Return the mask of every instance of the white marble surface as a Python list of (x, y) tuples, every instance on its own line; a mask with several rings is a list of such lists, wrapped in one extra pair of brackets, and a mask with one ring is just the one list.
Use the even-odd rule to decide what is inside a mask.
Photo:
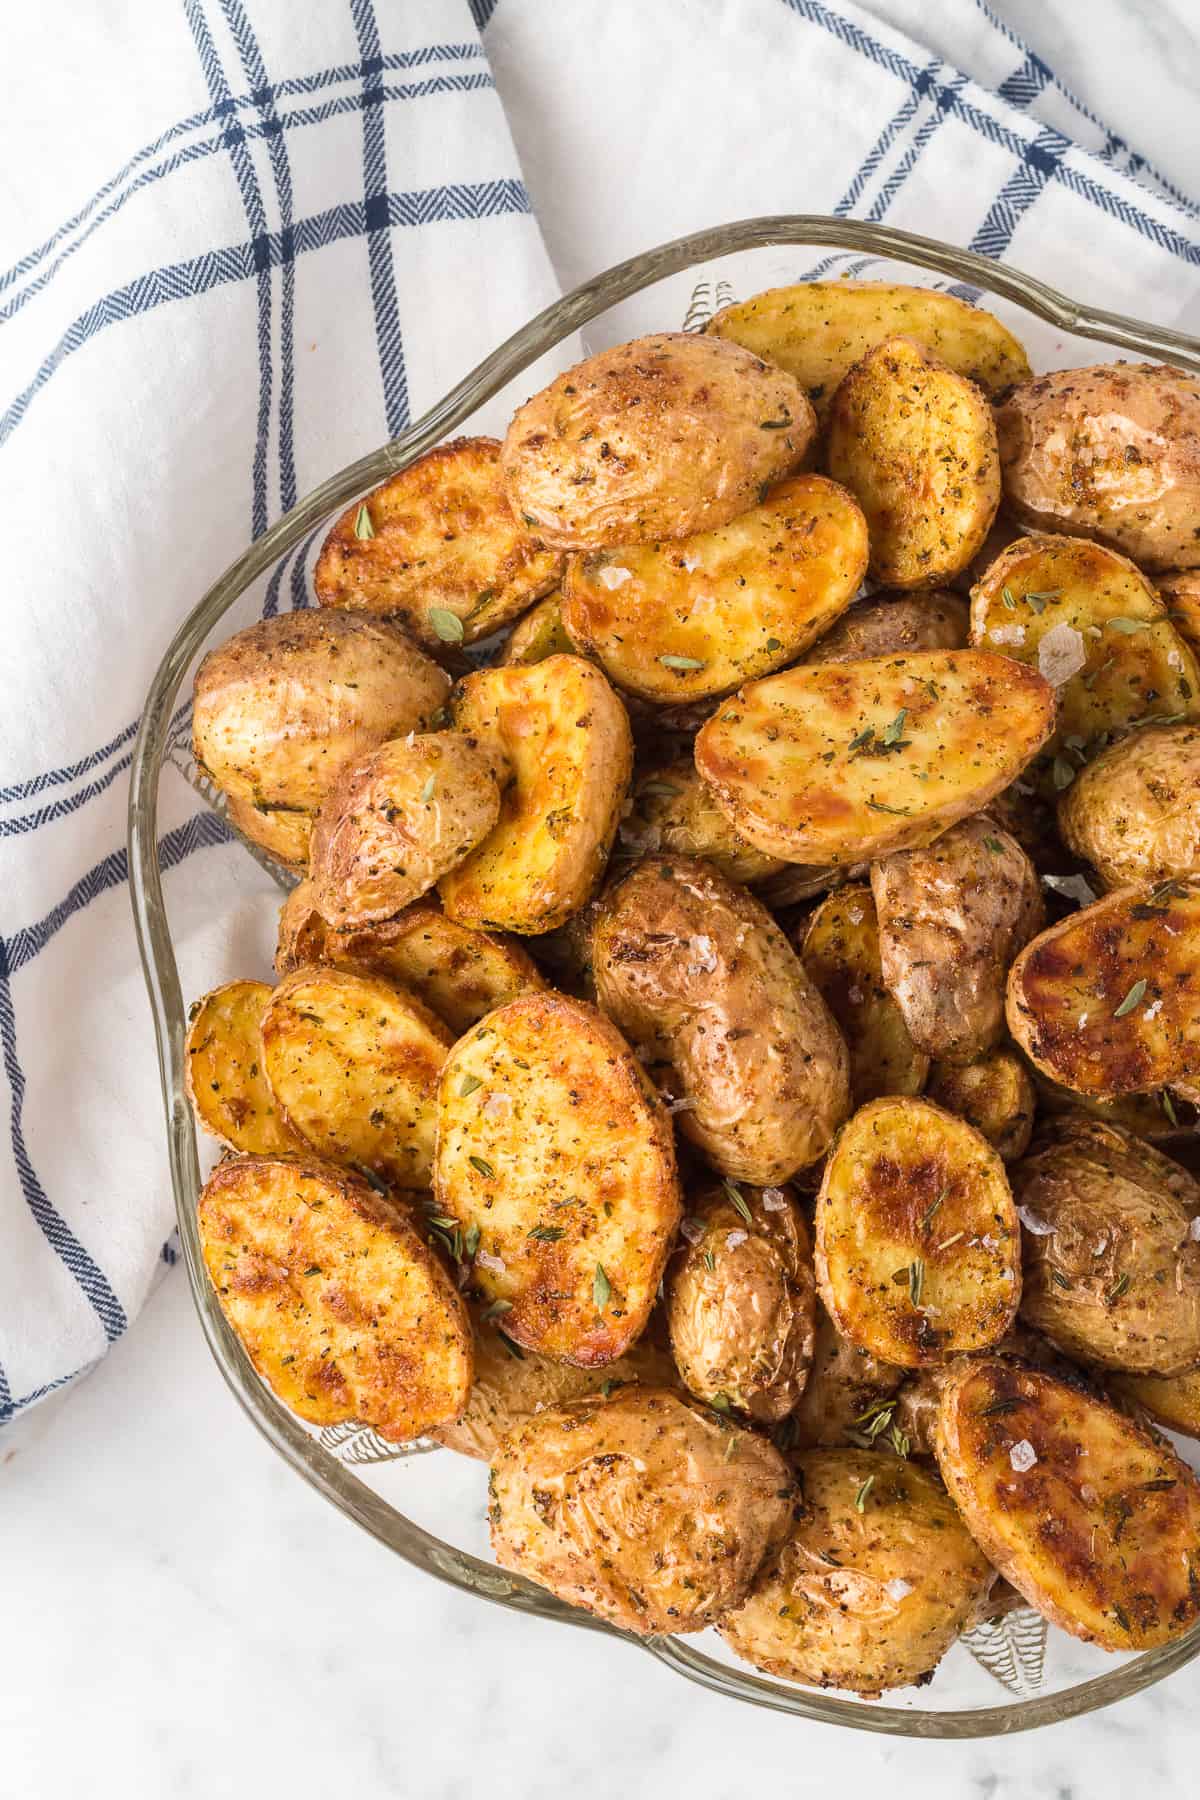
[[(253, 1794), (439, 1800), (485, 1793), (536, 1800), (693, 1791), (704, 1800), (741, 1797), (759, 1780), (781, 1794), (860, 1793), (878, 1782), (893, 1800), (1105, 1800), (1141, 1788), (1168, 1796), (1193, 1791), (1200, 1752), (1200, 1674), (1195, 1669), (1115, 1710), (1023, 1738), (956, 1745), (876, 1740), (761, 1714), (703, 1694), (620, 1645), (501, 1614), (417, 1576), (338, 1516), (285, 1469), (237, 1411), (206, 1354), (179, 1269), (165, 1280), (134, 1330), (87, 1382), (21, 1421), (0, 1440), (0, 1792), (6, 1800), (187, 1800)], [(1192, 0), (1144, 8), (1110, 0), (994, 0), (998, 10), (1052, 60), (1071, 86), (1185, 188), (1199, 186), (1194, 117), (1200, 58)], [(570, 215), (571, 185), (547, 172), (568, 165), (573, 145), (603, 135), (603, 82), (540, 98), (534, 49), (518, 61), (513, 33), (497, 74), (513, 105), (533, 195), (561, 270), (571, 279), (625, 254), (618, 214)], [(923, 14), (927, 38), (948, 53), (950, 0), (890, 0), (880, 8), (908, 28)], [(607, 180), (618, 189), (638, 146), (610, 141)]]

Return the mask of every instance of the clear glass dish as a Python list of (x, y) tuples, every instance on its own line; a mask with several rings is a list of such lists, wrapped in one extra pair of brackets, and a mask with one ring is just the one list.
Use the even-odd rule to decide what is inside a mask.
[[(847, 275), (935, 286), (989, 307), (1024, 340), (1036, 371), (1133, 354), (1200, 371), (1200, 341), (1070, 300), (1028, 276), (939, 242), (889, 229), (820, 216), (780, 216), (726, 224), (650, 250), (596, 277), (542, 312), (493, 353), (401, 437), (334, 475), (243, 552), (177, 630), (150, 688), (132, 765), (129, 822), (130, 892), (155, 1024), (180, 1239), (196, 1308), (210, 1349), (239, 1404), (281, 1456), (322, 1495), (412, 1566), (502, 1607), (621, 1638), (699, 1684), (752, 1704), (861, 1730), (914, 1736), (963, 1738), (1021, 1731), (1095, 1710), (1150, 1686), (1200, 1654), (1200, 1627), (1170, 1646), (1117, 1659), (1092, 1650), (1023, 1611), (954, 1647), (927, 1688), (903, 1690), (878, 1703), (769, 1680), (732, 1661), (713, 1633), (697, 1639), (637, 1639), (570, 1607), (532, 1583), (496, 1568), (486, 1557), (483, 1465), (445, 1452), (429, 1457), (382, 1441), (352, 1425), (317, 1433), (290, 1414), (260, 1381), (218, 1307), (203, 1267), (195, 1224), (202, 1162), (184, 1084), (185, 1003), (160, 869), (160, 837), (166, 818), (178, 819), (181, 775), (219, 810), (190, 763), (188, 697), (195, 668), (207, 650), (288, 593), (305, 605), (305, 570), (323, 528), (350, 500), (406, 465), (456, 428), (500, 433), (511, 410), (558, 367), (587, 352), (647, 331), (701, 326), (718, 306), (781, 282)], [(285, 876), (257, 851), (262, 890), (252, 895), (268, 942)]]

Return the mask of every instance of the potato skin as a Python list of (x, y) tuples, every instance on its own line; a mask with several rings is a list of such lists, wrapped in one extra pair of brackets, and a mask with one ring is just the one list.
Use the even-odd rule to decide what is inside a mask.
[(798, 947), (804, 967), (821, 993), (848, 1045), (852, 1100), (855, 1108), (884, 1094), (917, 1094), (923, 1089), (930, 1059), (913, 1044), (902, 1014), (883, 982), (876, 908), (870, 888), (864, 884), (848, 884), (827, 897), (807, 919)]
[(1001, 1045), (973, 1063), (962, 1065), (940, 1062), (933, 1064), (927, 1089), (928, 1098), (966, 1120), (991, 1144), (1006, 1163), (1023, 1156), (1032, 1136), (1036, 1107), (1036, 1090), (1023, 1061), (1011, 1050)]
[(979, 1607), (992, 1583), (994, 1573), (933, 1476), (896, 1457), (878, 1452), (845, 1449), (809, 1451), (795, 1460), (803, 1498), (786, 1542), (766, 1561), (746, 1601), (720, 1621), (719, 1630), (733, 1651), (766, 1673), (820, 1687), (846, 1688), (868, 1697), (925, 1680)]
[(816, 1330), (813, 1354), (805, 1388), (784, 1429), (799, 1447), (843, 1447), (852, 1443), (869, 1419), (897, 1393), (908, 1372), (903, 1367), (883, 1361), (855, 1345), (837, 1329), (818, 1296), (816, 1302)]
[(718, 1185), (693, 1204), (685, 1224), (684, 1244), (668, 1280), (667, 1317), (673, 1356), (684, 1383), (698, 1399), (748, 1414), (753, 1421), (773, 1423), (789, 1415), (803, 1390), (813, 1352), (815, 1328), (815, 1290), (810, 1233), (794, 1193), (786, 1189), (735, 1188), (741, 1203), (735, 1206), (730, 1193)]
[(1200, 1367), (1175, 1376), (1141, 1375), (1114, 1373), (1109, 1376), (1107, 1385), (1118, 1402), (1133, 1411), (1136, 1417), (1147, 1417), (1156, 1424), (1184, 1436), (1200, 1439)]
[(507, 431), (501, 467), (511, 507), (546, 544), (562, 549), (586, 550), (684, 537), (725, 524), (752, 505), (762, 487), (797, 468), (815, 432), (815, 419), (805, 392), (793, 378), (733, 344), (686, 334), (665, 332), (613, 347), (568, 370), (518, 410)]
[(497, 1452), (489, 1476), (489, 1516), (493, 1549), (500, 1566), (521, 1572), (569, 1602), (638, 1634), (679, 1634), (703, 1629), (744, 1597), (763, 1558), (786, 1531), (796, 1489), (781, 1454), (765, 1440), (670, 1390), (638, 1387), (621, 1388), (607, 1401), (595, 1397), (546, 1410), (519, 1423)]
[(1192, 1221), (1200, 1216), (1200, 1184), (1178, 1164), (1124, 1130), (1095, 1119), (1068, 1115), (1042, 1133), (1033, 1151), (1012, 1170), (1013, 1191), (1024, 1224), (1022, 1319), (1085, 1362), (1134, 1373), (1179, 1374), (1200, 1363), (1200, 1237), (1192, 1235)]
[(562, 598), (560, 590), (556, 589), (541, 600), (516, 622), (497, 661), (504, 665), (519, 664), (526, 665), (540, 662), (550, 655), (574, 653), (574, 645), (563, 627), (561, 614)]
[(1045, 914), (1038, 876), (1017, 841), (983, 814), (958, 823), (928, 847), (900, 852), (872, 865), (871, 884), (878, 920), (882, 980), (902, 1014), (911, 1041), (930, 1056), (958, 1064), (972, 1063), (995, 1047), (1003, 1036), (1006, 971), (1014, 956), (1044, 926)]
[(1200, 569), (1174, 571), (1158, 575), (1155, 584), (1168, 609), (1168, 615), (1194, 654), (1200, 656)]
[(276, 1103), (262, 1070), (261, 1021), (272, 991), (267, 983), (239, 979), (211, 991), (191, 1005), (185, 1051), (186, 1086), (197, 1118), (203, 1128), (228, 1147), (246, 1153), (274, 1154), (307, 1150), (304, 1140), (292, 1128)]
[(1189, 723), (1146, 726), (1112, 745), (1081, 770), (1058, 803), (1059, 830), (1070, 849), (1093, 866), (1108, 888), (1200, 874), (1200, 726)]
[(631, 812), (619, 827), (618, 836), (623, 849), (639, 853), (663, 851), (706, 861), (730, 880), (747, 884), (766, 879), (790, 867), (779, 859), (767, 856), (738, 835), (700, 777), (690, 754), (649, 770), (634, 782)]
[(828, 1010), (778, 926), (757, 901), (705, 864), (678, 857), (645, 859), (603, 895), (592, 931), (593, 971), (599, 1003), (651, 1063), (669, 1071), (671, 1091), (696, 1103), (678, 1115), (680, 1130), (724, 1176), (764, 1185), (778, 1184), (821, 1156), (849, 1108), (848, 1053)]
[(805, 664), (853, 662), (915, 652), (960, 649), (967, 645), (969, 623), (967, 610), (961, 599), (946, 590), (937, 589), (924, 592), (876, 593), (853, 604), (805, 654)]
[(1146, 570), (1170, 570), (1200, 566), (1200, 538), (1194, 525), (1200, 508), (1200, 385), (1195, 376), (1165, 364), (1109, 364), (1053, 372), (1017, 387), (999, 407), (996, 416), (1006, 501), (1025, 524), (1095, 538), (1125, 553)]

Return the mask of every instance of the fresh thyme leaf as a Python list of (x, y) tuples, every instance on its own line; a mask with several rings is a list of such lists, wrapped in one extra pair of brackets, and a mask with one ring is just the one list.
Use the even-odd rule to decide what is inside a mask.
[(910, 811), (908, 807), (893, 807), (869, 798), (866, 803), (867, 807), (871, 810), (896, 816), (908, 816)]
[(1049, 1272), (1051, 1278), (1059, 1287), (1068, 1290), (1073, 1286), (1070, 1280), (1062, 1271), (1052, 1266)]
[(857, 751), (866, 746), (875, 736), (875, 730), (873, 726), (867, 726), (851, 740), (848, 746), (848, 753), (852, 755)]
[(1112, 1304), (1129, 1290), (1131, 1283), (1131, 1278), (1128, 1272), (1124, 1271), (1115, 1280), (1105, 1294), (1105, 1304)]
[(1144, 977), (1134, 983), (1118, 1007), (1114, 1010), (1113, 1017), (1118, 1019), (1126, 1016), (1138, 1006), (1144, 997), (1147, 989), (1147, 981)]
[(467, 1229), (463, 1236), (463, 1245), (465, 1253), (469, 1258), (474, 1258), (479, 1246), (481, 1234), (481, 1230), (478, 1222), (473, 1222)]
[(1123, 617), (1113, 617), (1105, 621), (1106, 627), (1124, 635), (1131, 635), (1149, 629), (1149, 622)]
[(682, 671), (689, 671), (702, 670), (706, 665), (704, 660), (691, 657), (676, 655), (660, 655), (657, 660), (664, 666), (673, 670)]
[(738, 1186), (730, 1180), (724, 1180), (722, 1184), (724, 1191), (732, 1204), (748, 1225), (753, 1223), (751, 1211)]
[(709, 1404), (713, 1409), (723, 1413), (728, 1413), (731, 1409), (731, 1403), (727, 1394), (723, 1391), (717, 1391), (711, 1398)]
[(1003, 854), (1003, 847), (997, 838), (989, 835), (983, 839), (986, 850), (995, 855)]
[(924, 1282), (925, 1266), (923, 1259), (917, 1258), (910, 1263), (908, 1273), (910, 1297), (914, 1306), (920, 1305)]
[(611, 1297), (611, 1284), (602, 1265), (597, 1262), (593, 1283), (593, 1302), (598, 1310), (603, 1310)]
[(907, 715), (907, 708), (901, 708), (898, 714), (884, 729), (881, 735), (880, 741), (885, 747), (898, 744), (902, 736)]
[(783, 647), (780, 640), (772, 636), (767, 639), (765, 647), (768, 652), (775, 652)]
[(479, 1173), (488, 1178), (494, 1178), (495, 1171), (491, 1163), (479, 1156), (472, 1154), (468, 1159), (472, 1167)]
[(512, 1309), (512, 1301), (505, 1299), (496, 1299), (483, 1312), (481, 1316), (484, 1322), (490, 1322)]
[(454, 613), (447, 608), (439, 606), (430, 607), (427, 615), (430, 625), (439, 639), (447, 643), (462, 643), (464, 634), (462, 622)]
[(354, 524), (354, 534), (356, 539), (363, 540), (373, 539), (376, 535), (367, 505), (364, 501), (358, 508)]
[(431, 801), (436, 790), (436, 776), (431, 774), (424, 783), (420, 796), (421, 803), (426, 804)]
[(921, 1233), (927, 1233), (931, 1222), (933, 1218), (945, 1199), (949, 1189), (944, 1185), (940, 1192), (930, 1204), (923, 1215), (920, 1224)]
[(1015, 597), (1009, 587), (1006, 584), (1002, 589), (1002, 598), (1004, 606), (1010, 610), (1017, 610), (1017, 603)]
[(532, 1240), (549, 1243), (557, 1242), (565, 1236), (565, 1228), (540, 1224), (529, 1230), (527, 1237)]
[(863, 1481), (857, 1490), (854, 1503), (856, 1511), (862, 1515), (865, 1511), (865, 1506), (867, 1498), (875, 1480), (875, 1476), (871, 1474)]
[(481, 1079), (468, 1073), (463, 1078), (459, 1087), (459, 1097), (465, 1098), (480, 1088), (483, 1084)]
[(715, 1259), (713, 1251), (709, 1250), (705, 1254), (704, 1258), (706, 1269), (710, 1272), (715, 1271)]

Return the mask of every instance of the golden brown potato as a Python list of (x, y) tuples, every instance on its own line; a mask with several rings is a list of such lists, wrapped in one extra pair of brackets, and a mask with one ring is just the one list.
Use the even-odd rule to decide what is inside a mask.
[(917, 1094), (923, 1089), (930, 1059), (913, 1045), (899, 1007), (883, 984), (878, 924), (872, 891), (865, 883), (844, 886), (825, 899), (806, 922), (799, 945), (802, 963), (822, 995), (846, 1041), (849, 1053), (852, 1104), (855, 1108), (884, 1094)]
[(1081, 1116), (1067, 1116), (1042, 1133), (1032, 1153), (1012, 1170), (1011, 1181), (1023, 1228), (1023, 1320), (1086, 1362), (1129, 1372), (1176, 1375), (1200, 1363), (1200, 1184), (1178, 1164), (1117, 1126)]
[(324, 965), (298, 969), (277, 986), (264, 1012), (261, 1029), (264, 1071), (275, 1099), (299, 1134), (321, 1155), (372, 1173), (386, 1183), (417, 1190), (428, 1186), (432, 1164), (437, 1078), (451, 1040), (450, 1033), (413, 997), (384, 979)]
[(864, 353), (900, 333), (996, 398), (1031, 375), (1022, 345), (993, 315), (940, 291), (883, 282), (840, 281), (810, 282), (770, 289), (721, 310), (706, 328), (708, 333), (731, 340), (789, 372), (805, 387), (820, 419), (824, 419), (837, 385)]
[(616, 685), (645, 699), (665, 703), (718, 696), (794, 660), (833, 624), (858, 591), (868, 564), (867, 524), (852, 495), (822, 476), (803, 473), (772, 487), (757, 503), (729, 523), (679, 542), (635, 544), (570, 558), (563, 587), (562, 623), (578, 650), (596, 655)]
[(850, 1689), (866, 1696), (924, 1681), (967, 1624), (992, 1584), (994, 1573), (941, 1488), (929, 1474), (891, 1455), (854, 1449), (810, 1451), (796, 1460), (803, 1498), (785, 1543), (766, 1560), (748, 1598), (719, 1622), (720, 1633), (736, 1653), (766, 1673), (816, 1686)]
[(303, 609), (265, 619), (243, 630), (204, 657), (194, 683), (193, 743), (197, 761), (229, 799), (233, 822), (247, 836), (290, 864), (305, 862), (312, 819), (344, 764), (388, 739), (424, 729), (445, 701), (449, 679), (396, 629), (383, 622)]
[(811, 1237), (795, 1195), (784, 1188), (742, 1188), (728, 1181), (700, 1196), (683, 1222), (684, 1247), (668, 1281), (667, 1315), (673, 1359), (685, 1384), (698, 1398), (725, 1410), (731, 1407), (758, 1422), (777, 1422), (792, 1411), (804, 1387), (814, 1348), (815, 1298)]
[(521, 1346), (585, 1366), (607, 1364), (624, 1354), (645, 1327), (682, 1211), (669, 1120), (631, 1050), (611, 1023), (592, 1007), (559, 995), (530, 993), (498, 1009), (458, 1041), (447, 1060), (440, 1085), (434, 1187), (439, 1210), (461, 1229), (472, 1265), (473, 1284), (489, 1303), (506, 1302), (503, 1330)]
[(618, 1390), (607, 1402), (594, 1397), (544, 1411), (519, 1423), (496, 1454), (489, 1477), (489, 1516), (493, 1549), (501, 1566), (518, 1571), (571, 1603), (638, 1634), (678, 1634), (702, 1629), (743, 1598), (765, 1555), (785, 1533), (796, 1489), (782, 1457), (766, 1440), (669, 1390), (634, 1386)]
[(890, 1363), (912, 1367), (943, 1360), (958, 1351), (983, 1349), (1001, 1339), (1016, 1315), (1021, 1291), (1019, 1226), (1003, 1165), (992, 1147), (964, 1121), (923, 1100), (880, 1099), (859, 1110), (840, 1135), (828, 1159), (816, 1207), (816, 1270), (821, 1299), (840, 1331), (858, 1345)]
[(931, 1056), (957, 1064), (973, 1063), (996, 1046), (1003, 1035), (1006, 972), (1014, 957), (1044, 925), (1045, 913), (1038, 876), (1018, 842), (984, 814), (960, 822), (927, 847), (904, 851), (872, 865), (871, 883), (878, 919), (878, 936), (883, 982), (898, 1007), (913, 1043)]
[(929, 1099), (966, 1120), (994, 1147), (1005, 1163), (1024, 1155), (1032, 1134), (1036, 1105), (1036, 1094), (1031, 1077), (1022, 1060), (1010, 1049), (1001, 1045), (971, 1064), (957, 1065), (941, 1062), (934, 1063), (926, 1089)]
[[(896, 1395), (887, 1416), (887, 1441), (898, 1438), (905, 1454), (934, 1457), (942, 1390), (969, 1359), (958, 1355), (943, 1364), (930, 1365), (910, 1375)], [(1048, 1340), (1018, 1320), (1007, 1334), (992, 1347), (989, 1354), (1014, 1359), (1023, 1365), (1043, 1369), (1075, 1385), (1090, 1386), (1087, 1378)], [(865, 1429), (875, 1432), (880, 1415), (876, 1413)]]
[(1145, 1649), (1183, 1634), (1200, 1616), (1200, 1579), (1195, 1566), (1200, 1535), (1200, 1483), (1161, 1438), (1153, 1437), (1104, 1403), (1072, 1385), (999, 1357), (964, 1362), (942, 1389), (936, 1450), (942, 1475), (973, 1536), (995, 1566), (1051, 1623), (1114, 1652)]
[(439, 881), (439, 890), (446, 913), (461, 924), (534, 935), (555, 929), (586, 902), (603, 871), (632, 773), (632, 742), (626, 712), (601, 671), (577, 656), (552, 656), (534, 665), (482, 668), (458, 684), (451, 704), (455, 728), (511, 770), (497, 826), (466, 860)]
[(1200, 656), (1200, 569), (1175, 571), (1157, 576), (1155, 584), (1168, 609), (1168, 615), (1194, 654)]
[(1108, 1387), (1120, 1403), (1157, 1424), (1181, 1435), (1200, 1439), (1200, 1367), (1174, 1376), (1114, 1373), (1108, 1379)]
[(518, 410), (509, 427), (501, 458), (509, 503), (542, 540), (561, 549), (588, 550), (686, 537), (721, 526), (752, 506), (764, 486), (797, 468), (815, 432), (815, 418), (804, 391), (793, 378), (734, 345), (703, 337), (667, 333), (641, 338), (599, 353), (561, 375)]
[(1045, 1075), (1084, 1096), (1104, 1099), (1200, 1081), (1200, 881), (1123, 888), (1051, 926), (1027, 946), (1010, 970), (1007, 1006), (1009, 1029), (1018, 1044)]
[(906, 1370), (870, 1355), (839, 1332), (818, 1297), (816, 1304), (816, 1332), (812, 1360), (804, 1390), (784, 1429), (799, 1447), (846, 1446), (868, 1433), (897, 1448), (890, 1435), (893, 1409), (890, 1405), (905, 1378)]
[(630, 815), (621, 824), (618, 835), (622, 848), (636, 854), (662, 851), (707, 861), (730, 880), (748, 884), (765, 879), (790, 868), (779, 859), (767, 856), (738, 835), (700, 777), (690, 754), (650, 770), (635, 781)]
[(349, 508), (327, 536), (314, 570), (314, 586), (321, 605), (393, 616), (425, 647), (476, 642), (518, 615), (559, 582), (562, 556), (542, 544), (514, 514), (506, 498), (500, 470), (501, 446), (495, 438), (458, 438), (429, 451)]
[(515, 624), (498, 659), (501, 664), (534, 664), (551, 655), (573, 653), (574, 647), (562, 624), (562, 594), (557, 589), (540, 601)]
[(722, 706), (696, 737), (695, 764), (737, 831), (768, 854), (821, 867), (867, 859), (929, 842), (960, 818), (977, 811), (1013, 780), (1047, 740), (1054, 725), (1054, 690), (1039, 674), (992, 653), (970, 651), (917, 654), (857, 663), (801, 666), (751, 684)]
[(1039, 1070), (1034, 1070), (1039, 1109), (1051, 1117), (1077, 1111), (1121, 1127), (1148, 1141), (1167, 1144), (1194, 1130), (1197, 1123), (1196, 1109), (1183, 1100), (1176, 1089), (1140, 1094), (1126, 1094), (1106, 1100), (1079, 1094), (1049, 1079)]
[(724, 1176), (764, 1185), (778, 1184), (822, 1155), (849, 1108), (847, 1050), (829, 1012), (780, 929), (759, 902), (705, 864), (678, 857), (656, 858), (642, 861), (601, 898), (592, 933), (593, 971), (599, 1003), (676, 1096), (695, 1103), (677, 1116), (681, 1131)]
[(1059, 828), (1068, 846), (1094, 867), (1107, 887), (1200, 875), (1200, 725), (1180, 723), (1144, 727), (1109, 747), (1084, 768), (1059, 800)]
[(187, 1089), (200, 1125), (223, 1144), (235, 1150), (268, 1155), (307, 1149), (303, 1139), (292, 1130), (279, 1110), (262, 1071), (261, 1021), (272, 991), (267, 983), (240, 979), (211, 991), (190, 1007), (185, 1057)]
[(1200, 383), (1194, 375), (1166, 365), (1120, 364), (1055, 371), (1015, 388), (996, 414), (1006, 501), (1025, 524), (1105, 541), (1150, 571), (1200, 566), (1200, 537), (1195, 529), (1200, 502)]
[(854, 662), (922, 651), (951, 650), (967, 646), (969, 618), (963, 601), (943, 589), (924, 592), (887, 594), (878, 592), (853, 604), (804, 656), (806, 664)]
[(828, 472), (854, 494), (864, 510), (870, 534), (870, 571), (879, 582), (902, 589), (934, 587), (958, 573), (980, 549), (993, 522), (1000, 499), (1000, 469), (995, 427), (985, 395), (969, 380), (924, 352), (914, 340), (898, 335), (879, 343), (848, 371), (834, 395), (829, 414), (826, 453)]
[(309, 1157), (248, 1156), (224, 1161), (209, 1178), (199, 1199), (198, 1222), (204, 1259), (221, 1307), (259, 1374), (281, 1400), (301, 1418), (319, 1426), (357, 1419), (391, 1440), (408, 1440), (458, 1416), (466, 1405), (473, 1371), (472, 1339), (466, 1310), (447, 1271), (402, 1210), (350, 1173)]

